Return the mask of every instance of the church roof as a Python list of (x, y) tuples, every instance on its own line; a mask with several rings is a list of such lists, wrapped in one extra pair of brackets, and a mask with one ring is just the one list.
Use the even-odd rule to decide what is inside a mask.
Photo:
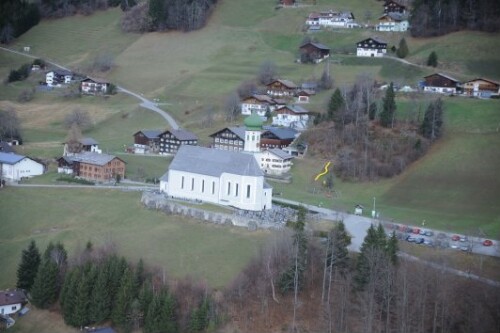
[(234, 151), (228, 151), (188, 145), (182, 145), (179, 149), (169, 167), (169, 170), (181, 171), (217, 177), (224, 173), (246, 176), (264, 176), (253, 155)]
[(261, 130), (262, 128), (263, 122), (261, 117), (255, 113), (254, 113), (244, 119), (244, 124), (248, 130)]

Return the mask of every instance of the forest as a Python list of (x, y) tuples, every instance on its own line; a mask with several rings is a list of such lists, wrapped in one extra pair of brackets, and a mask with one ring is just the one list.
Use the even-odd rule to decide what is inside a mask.
[(422, 37), (437, 36), (464, 29), (491, 32), (495, 32), (500, 30), (500, 2), (496, 0), (414, 0), (410, 18), (410, 27), (411, 34), (415, 37)]

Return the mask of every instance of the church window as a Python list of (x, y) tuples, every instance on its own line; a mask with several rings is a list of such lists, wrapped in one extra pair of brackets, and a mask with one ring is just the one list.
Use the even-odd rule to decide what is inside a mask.
[(192, 192), (194, 189), (194, 182), (195, 182), (194, 178), (192, 178), (191, 184), (191, 188)]
[(250, 198), (250, 193), (251, 185), (247, 185), (247, 190), (246, 197), (249, 198)]
[(235, 196), (237, 197), (239, 193), (238, 194), (239, 190), (239, 184), (236, 184), (235, 191)]
[(204, 193), (205, 182), (206, 181), (202, 180), (202, 193)]
[(232, 183), (228, 182), (227, 193), (227, 195), (230, 195), (231, 189), (231, 184)]
[(181, 189), (185, 188), (184, 187), (184, 176), (182, 176), (181, 181)]

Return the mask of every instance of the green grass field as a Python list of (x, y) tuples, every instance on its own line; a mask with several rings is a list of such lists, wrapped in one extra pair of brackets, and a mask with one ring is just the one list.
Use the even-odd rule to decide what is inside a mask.
[(221, 287), (226, 286), (256, 253), (267, 237), (267, 232), (248, 232), (244, 229), (223, 227), (182, 218), (178, 216), (168, 216), (162, 213), (146, 209), (139, 203), (140, 193), (105, 190), (43, 189), (19, 189), (10, 188), (0, 191), (0, 247), (2, 271), (0, 275), (0, 290), (14, 286), (16, 279), (15, 272), (22, 250), (33, 238), (42, 250), (49, 241), (63, 241), (71, 256), (75, 250), (83, 248), (88, 240), (99, 246), (111, 241), (115, 243), (119, 253), (134, 261), (143, 258), (148, 264), (165, 268), (168, 274), (180, 278), (187, 275), (207, 280), (212, 287)]

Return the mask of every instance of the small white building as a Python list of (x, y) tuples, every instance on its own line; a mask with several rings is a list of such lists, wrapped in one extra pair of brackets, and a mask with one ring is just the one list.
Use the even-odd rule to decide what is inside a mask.
[(23, 178), (36, 176), (44, 174), (44, 165), (28, 157), (11, 153), (4, 153), (0, 152), (0, 166), (1, 178), (12, 181), (18, 181)]
[(407, 19), (404, 14), (398, 13), (387, 13), (382, 16), (378, 19), (378, 23), (375, 27), (375, 30), (379, 31), (392, 32), (403, 32), (407, 31), (409, 27), (409, 23)]
[(266, 174), (277, 175), (281, 175), (285, 173), (289, 172), (293, 164), (292, 162), (293, 156), (284, 151), (280, 149), (266, 149), (256, 156), (261, 168)]
[(241, 103), (241, 113), (244, 115), (251, 115), (252, 113), (256, 113), (261, 117), (265, 117), (267, 112), (268, 111), (272, 112), (275, 108), (276, 102), (270, 97), (266, 95), (262, 95), (254, 94), (254, 95), (244, 98)]
[(0, 292), (0, 315), (10, 315), (16, 313), (21, 310), (23, 306), (27, 303), (27, 298), (23, 291), (19, 290), (5, 290)]
[(160, 178), (160, 190), (170, 197), (183, 199), (194, 200), (235, 207), (240, 209), (258, 211), (272, 209), (272, 188), (265, 182), (264, 175), (252, 154), (240, 152), (212, 149), (196, 146), (183, 145), (179, 148), (166, 173)]
[(60, 87), (64, 84), (70, 84), (73, 78), (73, 73), (70, 72), (65, 70), (54, 70), (46, 73), (46, 82), (48, 86), (53, 87)]
[(369, 38), (364, 40), (357, 43), (357, 53), (356, 53), (358, 57), (383, 57), (387, 52), (387, 43), (377, 40), (373, 38)]
[(307, 128), (309, 120), (309, 111), (300, 106), (296, 105), (287, 105), (276, 110), (277, 115), (273, 117), (272, 124), (276, 126), (281, 126), (293, 128), (297, 130), (304, 130)]
[(316, 13), (311, 13), (308, 17), (306, 21), (306, 25), (311, 26), (336, 27), (334, 28), (353, 28), (359, 25), (354, 21), (354, 15), (350, 12), (340, 12), (332, 10), (327, 11)]
[(108, 92), (108, 88), (109, 88), (111, 84), (107, 80), (95, 78), (87, 78), (81, 81), (81, 89), (82, 93), (87, 94), (96, 95), (100, 95), (107, 94)]

